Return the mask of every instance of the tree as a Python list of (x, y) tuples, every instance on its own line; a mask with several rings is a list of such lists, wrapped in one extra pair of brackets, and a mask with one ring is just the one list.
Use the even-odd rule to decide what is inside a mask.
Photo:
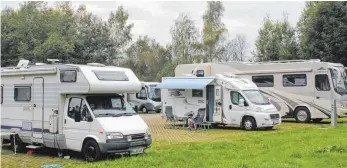
[(223, 49), (222, 48), (223, 35), (227, 32), (227, 30), (221, 20), (222, 17), (225, 10), (222, 2), (220, 1), (208, 1), (207, 4), (207, 9), (204, 14), (203, 16), (203, 20), (204, 24), (202, 42), (200, 43), (194, 44), (195, 48), (196, 48), (201, 51), (202, 51), (202, 54), (204, 62), (211, 62), (217, 59), (221, 53)]
[(298, 29), (300, 33), (300, 44), (302, 53), (305, 55), (305, 58), (309, 58), (320, 59), (324, 61), (343, 63), (347, 67), (347, 57), (346, 59), (347, 51), (347, 3), (343, 1), (339, 2), (321, 2), (307, 3), (299, 22), (298, 23)]
[(284, 19), (277, 21), (272, 21), (269, 15), (264, 18), (263, 26), (258, 32), (259, 34), (255, 43), (255, 50), (253, 54), (257, 61), (283, 60), (297, 59), (300, 58), (299, 49), (296, 35), (295, 28), (290, 25), (287, 18), (287, 14), (284, 14)]
[(193, 44), (197, 42), (198, 34), (194, 21), (189, 18), (190, 17), (185, 14), (180, 14), (178, 18), (175, 21), (174, 26), (172, 26), (170, 31), (172, 39), (172, 54), (175, 59), (179, 60), (179, 62), (184, 63), (191, 63), (193, 60), (193, 55), (194, 49), (192, 45)]
[(221, 53), (218, 58), (218, 61), (227, 62), (236, 60), (235, 45), (234, 41), (233, 40), (229, 40), (223, 45)]
[(246, 36), (244, 35), (236, 35), (236, 38), (233, 40), (234, 44), (235, 54), (236, 60), (243, 61), (244, 61), (246, 54), (246, 53), (248, 49), (248, 44), (246, 38)]

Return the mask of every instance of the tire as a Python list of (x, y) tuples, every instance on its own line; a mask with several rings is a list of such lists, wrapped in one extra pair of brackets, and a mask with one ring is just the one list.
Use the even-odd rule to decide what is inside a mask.
[[(15, 140), (13, 136), (11, 136), (11, 148), (13, 152), (15, 152), (15, 148), (14, 146), (16, 146), (16, 152), (21, 153), (25, 152), (25, 148), (26, 149), (25, 145), (21, 140), (18, 135), (15, 135)], [(16, 144), (17, 145), (14, 145), (14, 140)]]
[(148, 113), (148, 111), (146, 107), (142, 107), (142, 110), (140, 110), (144, 113)]
[(297, 108), (295, 112), (295, 116), (296, 122), (301, 123), (308, 123), (311, 119), (310, 113), (308, 109), (304, 107), (300, 107), (298, 108)]
[(101, 156), (101, 154), (100, 149), (96, 141), (89, 139), (91, 140), (86, 140), (88, 141), (84, 144), (83, 149), (83, 155), (86, 161), (90, 162), (94, 162), (99, 160)]
[(322, 118), (316, 118), (314, 119), (311, 120), (315, 123), (318, 123), (322, 121), (324, 119)]
[(256, 126), (256, 124), (255, 120), (251, 117), (245, 117), (242, 122), (242, 128), (247, 131), (255, 130)]

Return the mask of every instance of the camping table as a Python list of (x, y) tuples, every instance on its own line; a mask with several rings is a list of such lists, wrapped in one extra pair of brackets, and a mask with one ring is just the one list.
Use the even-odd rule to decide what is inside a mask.
[[(3, 140), (3, 136), (7, 136), (8, 134), (8, 136), (15, 135), (18, 133), (6, 132), (2, 132), (0, 133), (1, 139), (1, 150), (2, 152), (2, 148), (3, 144), (2, 145)], [(16, 155), (16, 144), (15, 146), (16, 142), (16, 136), (13, 136), (14, 144), (13, 148), (14, 146), (14, 151)]]

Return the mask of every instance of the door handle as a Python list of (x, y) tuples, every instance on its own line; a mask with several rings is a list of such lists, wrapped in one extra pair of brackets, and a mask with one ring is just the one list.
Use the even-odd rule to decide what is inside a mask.
[(66, 119), (64, 119), (64, 124), (66, 124)]
[(319, 99), (321, 97), (316, 97), (316, 99)]

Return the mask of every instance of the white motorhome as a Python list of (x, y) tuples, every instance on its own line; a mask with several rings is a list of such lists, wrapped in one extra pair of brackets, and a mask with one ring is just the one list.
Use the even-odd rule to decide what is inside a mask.
[(276, 108), (272, 105), (268, 99), (262, 95), (256, 85), (252, 82), (250, 80), (238, 78), (234, 76), (219, 75), (219, 77), (165, 77), (162, 79), (162, 83), (156, 86), (162, 90), (163, 113), (172, 112), (176, 119), (181, 120), (187, 119), (188, 115), (202, 110), (204, 114), (204, 121), (214, 124), (233, 125), (239, 126), (246, 130), (253, 130), (256, 128), (263, 128), (272, 129), (274, 125), (279, 125), (281, 121), (280, 115)]
[(230, 72), (236, 75), (253, 81), (260, 89), (262, 93), (270, 98), (272, 102), (281, 113), (282, 118), (295, 118), (297, 122), (308, 122), (312, 120), (319, 123), (322, 119), (331, 117), (332, 103), (334, 99), (337, 101), (337, 113), (338, 117), (347, 117), (347, 110), (346, 105), (347, 101), (347, 87), (346, 72), (343, 65), (338, 63), (320, 62), (320, 60), (292, 60), (290, 61), (256, 62), (221, 62), (194, 64), (181, 64), (176, 67), (175, 72), (176, 77), (184, 76), (185, 74), (194, 72), (197, 76), (214, 76), (219, 73)]
[(127, 99), (129, 103), (133, 107), (137, 106), (140, 112), (141, 111), (144, 113), (146, 113), (150, 111), (154, 111), (158, 113), (161, 112), (161, 90), (155, 87), (160, 83), (156, 82), (141, 82), (142, 86), (140, 92), (136, 93), (131, 93), (127, 94)]
[(87, 161), (95, 161), (99, 159), (102, 154), (124, 153), (131, 154), (137, 154), (141, 153), (152, 144), (149, 128), (142, 118), (138, 115), (121, 95), (123, 93), (133, 93), (138, 92), (141, 88), (141, 83), (131, 69), (109, 66), (105, 66), (101, 64), (93, 63), (85, 65), (65, 64), (39, 64), (28, 67), (28, 61), (22, 60), (17, 67), (13, 67), (1, 68), (1, 132), (16, 132), (15, 145), (12, 137), (4, 137), (12, 142), (12, 146), (18, 151), (24, 151), (25, 148), (35, 149), (45, 147), (58, 149), (58, 154), (62, 155), (64, 150), (69, 150), (82, 152)]

